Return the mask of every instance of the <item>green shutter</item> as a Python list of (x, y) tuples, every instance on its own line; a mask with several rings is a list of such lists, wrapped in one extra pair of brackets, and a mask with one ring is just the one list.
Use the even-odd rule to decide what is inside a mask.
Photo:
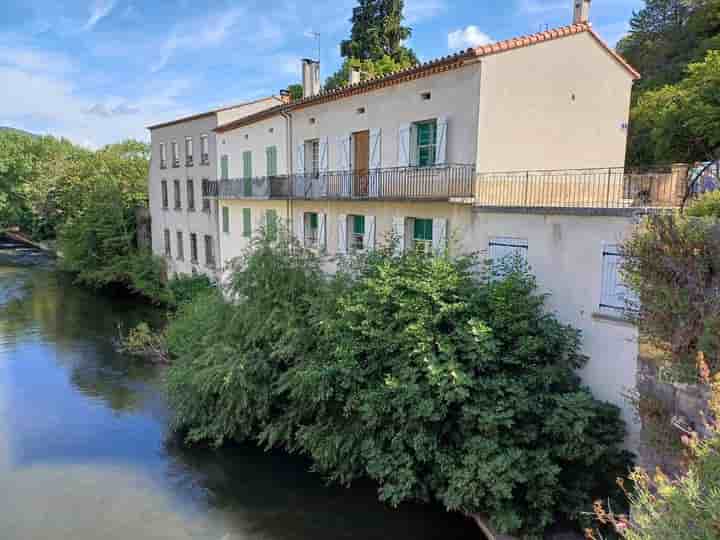
[(364, 235), (365, 233), (365, 216), (353, 216), (353, 234)]
[(252, 235), (251, 208), (243, 208), (242, 212), (243, 218), (243, 236), (249, 239)]
[(225, 233), (229, 233), (230, 226), (229, 221), (229, 208), (227, 207), (223, 207), (222, 209), (223, 227), (223, 232)]
[(243, 178), (252, 178), (252, 153), (249, 151), (244, 151), (243, 154)]
[(309, 214), (310, 228), (313, 229), (318, 229), (318, 214), (316, 213), (311, 213)]
[(272, 177), (277, 176), (277, 146), (271, 146), (266, 149), (267, 169), (267, 176)]
[(226, 180), (229, 178), (229, 159), (227, 155), (223, 155), (221, 158), (221, 179)]
[(431, 219), (414, 219), (414, 239), (419, 240), (432, 241), (432, 223), (433, 223)]
[(271, 209), (266, 211), (266, 231), (269, 241), (277, 241), (277, 214), (276, 210)]

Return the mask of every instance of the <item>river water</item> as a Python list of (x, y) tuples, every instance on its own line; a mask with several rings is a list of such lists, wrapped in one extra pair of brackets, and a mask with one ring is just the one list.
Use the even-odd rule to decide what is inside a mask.
[(128, 540), (193, 539), (234, 540), (436, 539), (451, 540), (481, 537), (469, 521), (435, 507), (409, 505), (393, 511), (377, 502), (373, 485), (356, 485), (349, 489), (326, 486), (320, 477), (308, 472), (308, 462), (280, 453), (266, 453), (254, 447), (232, 447), (219, 451), (183, 448), (168, 431), (168, 411), (161, 392), (162, 370), (116, 353), (111, 345), (119, 324), (128, 326), (159, 316), (151, 309), (129, 300), (97, 295), (76, 287), (42, 253), (0, 243), (0, 540)]

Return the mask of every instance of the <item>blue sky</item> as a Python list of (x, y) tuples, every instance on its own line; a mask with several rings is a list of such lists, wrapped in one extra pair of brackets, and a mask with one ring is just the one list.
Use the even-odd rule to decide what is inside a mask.
[[(148, 139), (147, 124), (275, 93), (299, 79), (299, 58), (317, 55), (317, 41), (310, 37), (312, 31), (321, 32), (323, 78), (341, 63), (337, 44), (349, 34), (351, 11), (357, 0), (22, 0), (0, 1), (0, 124), (67, 137), (91, 148), (130, 137)], [(572, 0), (405, 0), (407, 23), (414, 31), (409, 43), (423, 61), (447, 54), (458, 48), (533, 32), (547, 24), (551, 27), (570, 23)], [(632, 11), (641, 8), (644, 0), (594, 0), (590, 17), (596, 30), (612, 45), (625, 33)]]

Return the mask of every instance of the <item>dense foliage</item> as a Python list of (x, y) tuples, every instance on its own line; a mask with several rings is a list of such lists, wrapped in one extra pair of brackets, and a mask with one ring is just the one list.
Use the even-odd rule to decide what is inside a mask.
[(411, 29), (403, 25), (404, 16), (403, 12), (404, 4), (403, 0), (359, 0), (358, 5), (353, 10), (351, 34), (349, 39), (342, 41), (340, 45), (341, 55), (344, 59), (342, 67), (325, 81), (325, 88), (329, 90), (348, 84), (352, 67), (360, 70), (362, 80), (387, 74), (417, 64), (418, 60), (414, 52), (403, 44), (411, 36)]
[[(633, 95), (633, 105), (628, 160), (635, 165), (703, 160), (709, 159), (717, 146), (703, 139), (707, 129), (698, 129), (697, 123), (701, 121), (705, 113), (717, 114), (717, 102), (711, 97), (718, 94), (717, 82), (710, 85), (688, 69), (688, 65), (706, 62), (708, 70), (717, 70), (717, 58), (707, 54), (720, 49), (720, 0), (646, 0), (644, 8), (634, 14), (630, 22), (630, 33), (618, 43), (617, 49), (642, 75), (642, 79), (636, 83)], [(696, 107), (694, 102), (699, 98), (705, 105)], [(689, 102), (694, 110), (682, 111)]]
[(680, 368), (679, 374), (696, 375), (696, 361), (698, 353), (704, 353), (712, 373), (716, 373), (720, 368), (720, 225), (713, 217), (684, 217), (677, 214), (648, 217), (623, 247), (626, 260), (624, 271), (627, 282), (639, 295), (641, 308), (639, 319), (641, 333), (663, 354), (664, 360)]
[(343, 484), (367, 476), (379, 483), (379, 496), (393, 505), (409, 500), (440, 500), (449, 509), (489, 514), (502, 530), (538, 533), (561, 515), (574, 517), (598, 495), (608, 494), (606, 479), (623, 473), (627, 456), (617, 448), (625, 430), (616, 408), (596, 401), (574, 373), (586, 361), (580, 352), (580, 334), (546, 313), (532, 277), (518, 268), (478, 276), (475, 258), (429, 257), (412, 253), (399, 255), (389, 248), (348, 260), (334, 276), (324, 276), (315, 256), (294, 243), (272, 243), (260, 237), (245, 254), (232, 282), (233, 303), (225, 303), (218, 294), (203, 296), (182, 308), (168, 328), (169, 349), (174, 358), (167, 379), (169, 399), (175, 410), (177, 427), (186, 431), (188, 441), (220, 444), (229, 439), (251, 440), (311, 456), (318, 471)]

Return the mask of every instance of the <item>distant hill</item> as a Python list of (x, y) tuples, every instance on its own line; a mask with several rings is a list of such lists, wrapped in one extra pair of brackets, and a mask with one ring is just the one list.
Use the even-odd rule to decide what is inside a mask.
[(15, 133), (29, 136), (33, 137), (37, 137), (38, 135), (19, 129), (5, 126), (0, 126), (0, 133), (5, 132), (11, 132)]

